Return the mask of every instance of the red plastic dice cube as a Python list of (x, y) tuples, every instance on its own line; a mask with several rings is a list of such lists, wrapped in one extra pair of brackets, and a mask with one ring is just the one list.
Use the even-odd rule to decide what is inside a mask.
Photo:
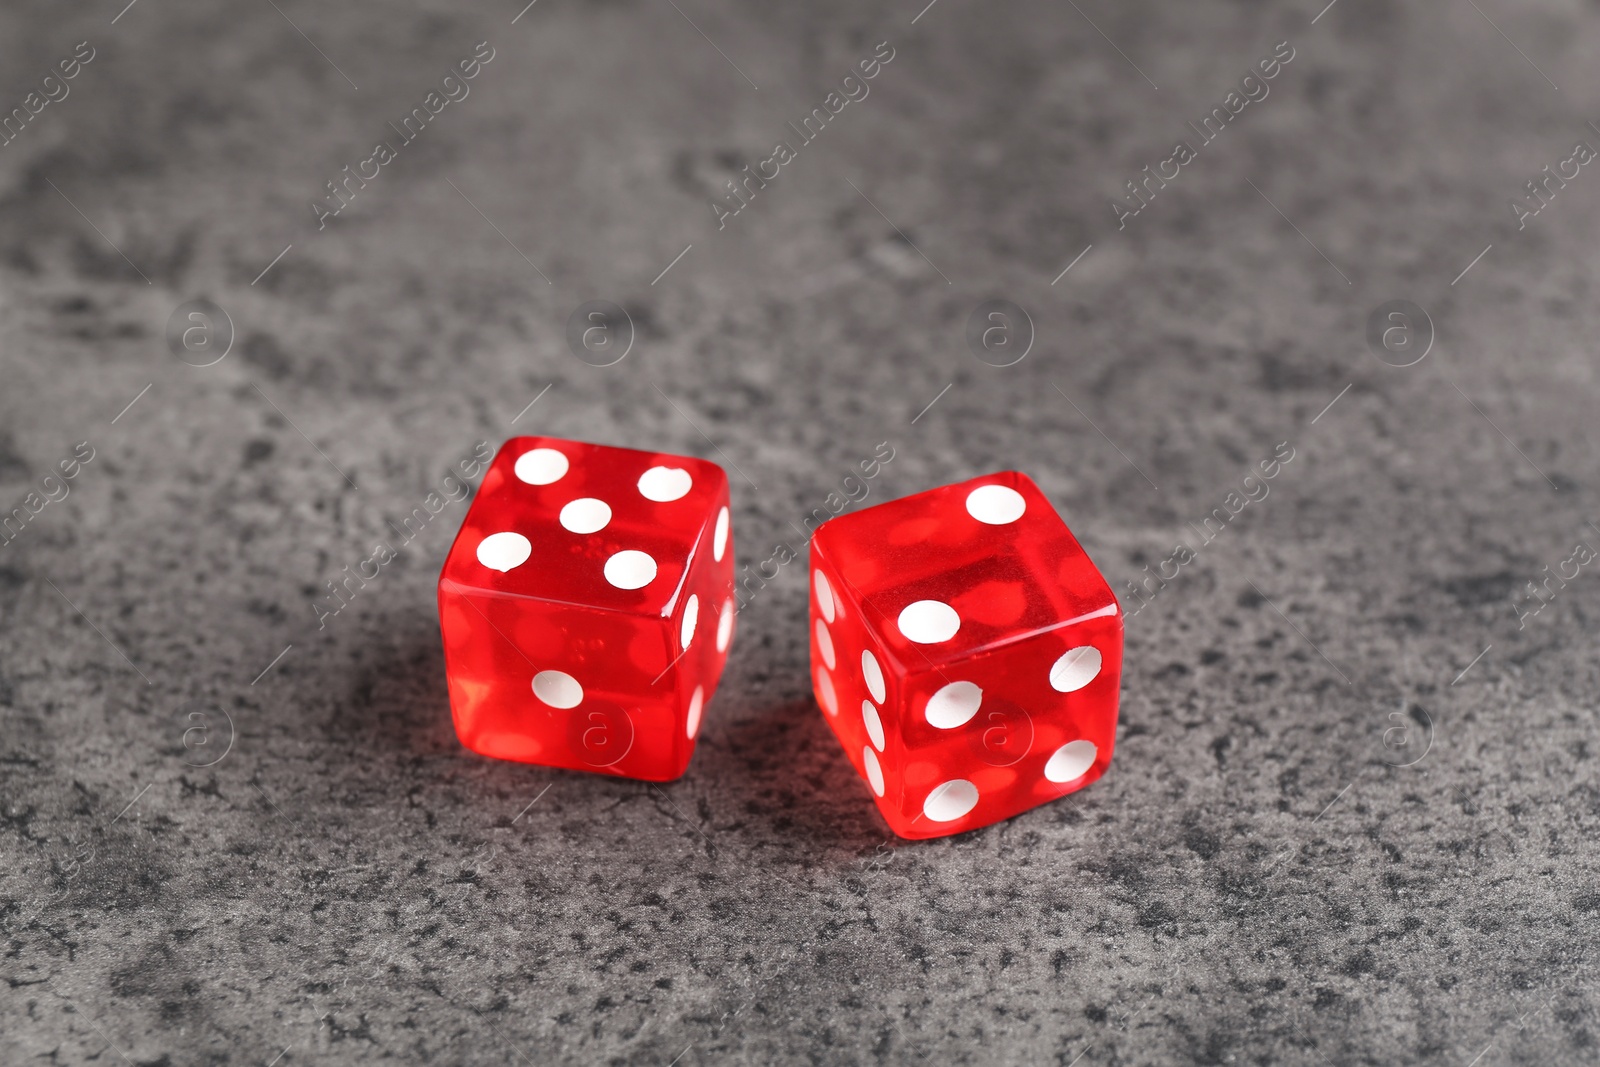
[(904, 838), (937, 837), (985, 826), (1082, 788), (1102, 775), (1112, 755), (1119, 697), (1124, 618), (1109, 586), (1035, 483), (1019, 472), (1003, 472), (913, 495), (830, 520), (816, 530), (811, 549), (811, 658), (815, 698), (892, 830)]
[(451, 707), (456, 731), (464, 746), (482, 755), (657, 781), (677, 778), (687, 767), (704, 712), (723, 669), (734, 626), (733, 563), (728, 481), (720, 466), (697, 459), (541, 437), (508, 440), (492, 462), (446, 559), (439, 582), (439, 604)]

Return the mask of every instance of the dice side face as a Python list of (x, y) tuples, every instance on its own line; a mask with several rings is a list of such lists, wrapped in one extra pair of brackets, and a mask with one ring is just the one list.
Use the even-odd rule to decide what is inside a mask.
[(907, 756), (900, 806), (884, 815), (898, 834), (910, 838), (936, 837), (975, 829), (1013, 816), (1087, 786), (1103, 775), (1113, 755), (1122, 665), (1123, 621), (1120, 613), (1071, 625), (907, 679), (900, 720)]
[(900, 742), (896, 708), (903, 688), (864, 617), (854, 592), (823, 557), (814, 540), (810, 560), (809, 638), (814, 697), (855, 771), (885, 815), (899, 807), (906, 747)]
[(669, 777), (677, 777), (685, 769), (704, 720), (704, 713), (716, 690), (727, 661), (736, 628), (737, 601), (734, 594), (735, 554), (731, 523), (731, 503), (727, 478), (722, 476), (705, 522), (691, 550), (686, 582), (668, 626), (668, 641), (672, 662), (660, 684), (672, 681), (679, 711), (676, 729), (685, 746), (682, 765)]
[(700, 460), (546, 438), (516, 438), (495, 457), (446, 560), (439, 584), (439, 605), (453, 720), (463, 745), (485, 756), (658, 781), (679, 777), (685, 770), (732, 641), (733, 550), (727, 480), (720, 468)]
[[(1122, 660), (1122, 614), (1110, 589), (1047, 500), (1024, 474), (1008, 471), (893, 501), (825, 523), (812, 541), (812, 681), (825, 716), (892, 829), (905, 838), (928, 838), (976, 829), (1079, 789), (1101, 777), (1113, 753)], [(873, 664), (855, 663), (862, 651), (871, 653)], [(828, 669), (824, 631), (836, 666)], [(871, 774), (874, 762), (883, 780), (881, 790)], [(884, 700), (866, 689), (874, 681)], [(837, 621), (826, 619), (830, 599)]]
[(439, 603), (452, 717), (459, 740), (470, 750), (489, 757), (650, 780), (674, 779), (685, 769), (694, 748), (682, 727), (685, 705), (674, 670), (651, 685), (672, 661), (670, 622), (560, 605), (546, 605), (442, 584)]

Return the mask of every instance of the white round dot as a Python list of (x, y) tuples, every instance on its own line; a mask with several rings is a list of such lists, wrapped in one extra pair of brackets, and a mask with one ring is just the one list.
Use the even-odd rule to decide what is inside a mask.
[(1097, 756), (1097, 747), (1091, 741), (1080, 739), (1064, 745), (1055, 751), (1045, 765), (1044, 776), (1050, 781), (1056, 783), (1064, 783), (1072, 781), (1084, 775), (1092, 766)]
[(820, 702), (830, 716), (837, 716), (838, 710), (837, 695), (831, 678), (826, 670), (819, 669), (816, 674), (817, 692)]
[(884, 677), (877, 659), (870, 650), (863, 650), (861, 657), (861, 667), (865, 682), (874, 700), (880, 703), (884, 702), (886, 698), (886, 689)]
[(815, 635), (821, 657), (827, 667), (831, 670), (836, 667), (836, 655), (831, 636), (824, 622), (818, 619), (815, 628)]
[(670, 502), (680, 499), (688, 493), (692, 486), (692, 479), (688, 472), (680, 468), (661, 466), (649, 468), (641, 477), (637, 483), (640, 493), (648, 499), (658, 502)]
[(730, 517), (729, 510), (725, 505), (720, 511), (714, 528), (713, 545), (713, 556), (715, 562), (720, 562), (725, 553), (730, 527)]
[(686, 604), (680, 632), (680, 646), (685, 651), (690, 647), (694, 634), (695, 627), (698, 619), (699, 603), (697, 595), (691, 594)]
[(479, 544), (476, 551), (478, 561), (484, 566), (500, 572), (507, 572), (527, 561), (531, 554), (531, 544), (527, 538), (520, 534), (512, 532), (498, 532), (484, 538)]
[(881, 719), (875, 706), (869, 701), (862, 701), (862, 714), (865, 727), (872, 743), (879, 751), (883, 751), (885, 747), (885, 737)]
[(695, 736), (700, 722), (704, 699), (704, 690), (702, 686), (697, 686), (693, 694), (687, 711), (686, 728), (687, 736), (692, 740)]
[(981, 522), (991, 525), (1004, 525), (1014, 522), (1025, 513), (1026, 502), (1023, 496), (1012, 488), (995, 483), (975, 488), (966, 498), (966, 509), (971, 516)]
[(569, 468), (569, 461), (563, 453), (551, 448), (536, 448), (521, 455), (514, 464), (514, 473), (523, 482), (534, 485), (545, 485), (553, 483), (565, 475)]
[(956, 681), (943, 686), (930, 697), (925, 710), (925, 717), (930, 724), (939, 729), (954, 729), (964, 725), (971, 720), (980, 708), (982, 697), (982, 688), (969, 681)]
[(1102, 664), (1102, 656), (1099, 650), (1092, 646), (1080, 646), (1063, 653), (1050, 668), (1049, 680), (1052, 688), (1063, 693), (1074, 692), (1088, 685), (1099, 674)]
[(607, 581), (616, 588), (627, 590), (641, 589), (655, 579), (657, 571), (657, 565), (654, 559), (645, 552), (634, 550), (623, 550), (611, 556), (604, 565), (604, 575)]
[(972, 782), (964, 779), (956, 779), (942, 783), (929, 793), (923, 805), (923, 814), (933, 822), (949, 822), (959, 819), (969, 813), (975, 806), (979, 798), (978, 790)]
[(719, 653), (725, 652), (728, 647), (734, 623), (734, 611), (733, 602), (731, 599), (725, 602), (719, 618), (716, 636), (716, 648)]
[(584, 697), (583, 688), (573, 676), (560, 671), (546, 670), (536, 674), (532, 681), (532, 688), (536, 697), (547, 705), (560, 709), (570, 709), (581, 703)]
[(871, 748), (863, 747), (863, 763), (869, 784), (876, 796), (883, 797), (885, 792), (885, 785), (882, 770), (878, 760)]
[(897, 624), (900, 631), (908, 640), (921, 644), (939, 643), (948, 640), (956, 634), (961, 622), (960, 617), (950, 605), (936, 600), (921, 600), (908, 605), (898, 616)]
[(563, 507), (559, 515), (560, 524), (568, 531), (578, 534), (591, 534), (597, 532), (607, 526), (612, 516), (611, 508), (604, 501), (594, 498), (579, 498), (570, 502)]
[(821, 612), (825, 619), (830, 623), (834, 622), (836, 617), (836, 606), (831, 586), (826, 577), (821, 571), (813, 571), (813, 584), (817, 601)]

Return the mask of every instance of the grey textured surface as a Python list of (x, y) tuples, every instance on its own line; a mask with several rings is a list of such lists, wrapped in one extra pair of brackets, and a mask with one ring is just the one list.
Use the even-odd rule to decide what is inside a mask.
[[(96, 57), (0, 156), (0, 505), (10, 510), (81, 440), (96, 458), (0, 552), (0, 1060), (9, 1063), (542, 1063), (1579, 1064), (1598, 1060), (1594, 584), (1587, 569), (1519, 628), (1516, 594), (1595, 531), (1595, 263), (1600, 179), (1586, 166), (1520, 231), (1508, 200), (1596, 132), (1600, 37), (1593, 3), (1421, 3), (1006, 3), (736, 5), (709, 0), (515, 3), (51, 3), (17, 0), (0, 13), (0, 104), (12, 108), (82, 39)], [(1119, 749), (1106, 778), (1078, 795), (981, 832), (915, 846), (892, 840), (808, 698), (802, 569), (788, 568), (751, 603), (689, 775), (666, 788), (481, 760), (456, 744), (448, 715), (431, 585), (463, 505), (455, 504), (320, 632), (311, 604), (473, 449), (521, 430), (693, 453), (734, 465), (737, 558), (753, 566), (881, 440), (897, 449), (867, 502), (1009, 466), (1035, 476), (1117, 588), (1162, 558), (1281, 441), (1295, 461), (1129, 625)], [(1121, 232), (1109, 201), (1286, 39), (1296, 58)], [(882, 40), (896, 58), (720, 232), (709, 202), (741, 166), (756, 161)], [(325, 230), (307, 206), (482, 41), (494, 60)], [(595, 369), (566, 350), (566, 316), (591, 298), (624, 303), (639, 334), (627, 360)], [(237, 334), (228, 358), (202, 370), (173, 359), (163, 335), (174, 307), (202, 296), (226, 308)], [(1026, 307), (1038, 341), (1015, 367), (981, 364), (962, 339), (967, 314), (990, 296)], [(1368, 313), (1399, 297), (1424, 306), (1438, 333), (1427, 359), (1401, 370), (1367, 349)]]

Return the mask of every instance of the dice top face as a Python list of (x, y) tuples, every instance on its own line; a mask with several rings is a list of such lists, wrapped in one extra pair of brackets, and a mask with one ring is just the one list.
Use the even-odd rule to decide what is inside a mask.
[(874, 628), (892, 657), (908, 672), (964, 659), (1035, 634), (1093, 618), (1118, 616), (1119, 608), (1110, 587), (1033, 480), (1019, 472), (1003, 472), (905, 497), (830, 520), (818, 528), (812, 545), (843, 583), (846, 596), (863, 601)]
[(516, 437), (507, 442), (491, 463), (443, 568), (440, 584), (605, 610), (664, 617), (674, 613), (684, 578), (697, 554), (708, 554), (721, 563), (730, 537), (726, 504), (728, 479), (719, 466), (693, 458), (542, 437)]
[(437, 589), (452, 715), (458, 736), (467, 749), (492, 757), (657, 781), (675, 779), (685, 771), (729, 651), (734, 628), (733, 551), (727, 477), (718, 466), (698, 459), (542, 437), (509, 440), (491, 462), (444, 564)]
[(1103, 774), (1114, 745), (1122, 650), (1122, 613), (1109, 587), (1043, 494), (1021, 473), (1003, 472), (882, 504), (822, 524), (812, 542), (810, 609), (813, 687), (826, 718), (892, 829), (905, 838), (929, 838), (976, 829), (1082, 788)]

